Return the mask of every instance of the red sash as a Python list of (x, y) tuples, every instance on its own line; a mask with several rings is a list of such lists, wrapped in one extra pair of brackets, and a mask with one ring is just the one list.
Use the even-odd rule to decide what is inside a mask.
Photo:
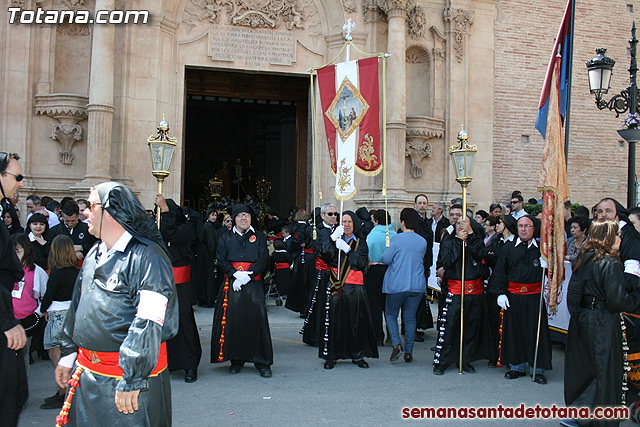
[(188, 266), (178, 267), (173, 267), (173, 272), (175, 283), (178, 284), (186, 283), (190, 281), (190, 265), (186, 265)]
[(515, 294), (527, 295), (532, 294), (539, 294), (541, 290), (541, 282), (535, 282), (526, 284), (513, 282), (509, 281), (508, 284), (508, 292)]
[[(243, 271), (249, 271), (250, 268), (253, 263), (249, 262), (232, 262), (230, 263), (236, 270)], [(254, 275), (253, 279), (256, 280), (260, 280), (262, 279), (261, 275)]]
[(316, 269), (320, 270), (329, 271), (329, 268), (327, 264), (320, 256), (316, 257)]
[[(79, 348), (77, 360), (77, 363), (85, 369), (104, 376), (114, 377), (120, 380), (123, 375), (123, 371), (119, 365), (119, 352), (107, 352), (93, 351), (82, 348)], [(156, 376), (167, 368), (167, 356), (166, 343), (162, 341), (156, 366), (149, 376)]]
[[(364, 284), (363, 277), (363, 273), (362, 271), (358, 271), (351, 269), (347, 274), (347, 276), (344, 282), (346, 284), (362, 285)], [(337, 275), (337, 269), (332, 267), (333, 273)]]
[[(479, 278), (471, 280), (465, 280), (465, 295), (473, 295), (482, 294), (484, 291), (484, 285), (482, 279)], [(454, 280), (448, 279), (447, 282), (448, 287), (448, 291), (452, 294), (457, 295), (461, 295), (461, 286), (462, 282), (458, 280)]]
[(313, 248), (304, 248), (304, 252), (309, 254), (313, 254)]
[(289, 269), (289, 264), (287, 263), (276, 263), (275, 267), (277, 268), (275, 269)]

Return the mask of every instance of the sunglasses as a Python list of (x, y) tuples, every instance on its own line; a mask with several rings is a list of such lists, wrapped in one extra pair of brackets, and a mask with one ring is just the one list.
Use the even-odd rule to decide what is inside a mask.
[(103, 204), (101, 203), (95, 202), (97, 203), (87, 202), (87, 208), (90, 212), (92, 210), (94, 206), (103, 206)]
[(17, 182), (19, 182), (23, 181), (24, 177), (23, 175), (19, 174), (16, 175), (16, 174), (6, 171), (3, 172), (12, 176), (16, 179)]
[(339, 214), (336, 212), (326, 212), (325, 215), (332, 216), (336, 216)]
[(521, 202), (518, 200), (513, 200), (512, 199), (511, 204), (516, 204)]

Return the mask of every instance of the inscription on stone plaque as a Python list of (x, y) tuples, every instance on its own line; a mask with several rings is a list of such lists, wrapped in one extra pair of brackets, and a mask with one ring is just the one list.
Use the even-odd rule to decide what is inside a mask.
[(224, 25), (212, 25), (209, 34), (209, 55), (213, 61), (231, 61), (238, 65), (257, 68), (265, 67), (270, 64), (275, 65), (290, 65), (296, 61), (296, 37), (289, 31), (281, 31), (265, 29), (261, 29)]

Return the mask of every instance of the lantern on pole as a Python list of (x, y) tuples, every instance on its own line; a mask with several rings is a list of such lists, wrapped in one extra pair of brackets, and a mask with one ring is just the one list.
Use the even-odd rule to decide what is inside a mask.
[[(163, 183), (166, 177), (170, 174), (169, 170), (174, 152), (177, 145), (177, 138), (168, 136), (169, 127), (168, 123), (163, 119), (159, 124), (157, 129), (159, 133), (155, 136), (151, 135), (147, 140), (150, 152), (152, 164), (152, 175), (156, 178), (158, 185), (158, 193), (162, 194)], [(161, 214), (159, 206), (157, 209), (157, 224), (159, 229)]]
[[(458, 145), (451, 146), (449, 150), (456, 175), (456, 180), (462, 187), (463, 195), (462, 220), (466, 219), (467, 203), (467, 186), (472, 180), (472, 169), (474, 157), (477, 151), (477, 145), (468, 145), (468, 135), (461, 124), (461, 129), (457, 135)], [(459, 366), (459, 373), (462, 374), (463, 359), (462, 361), (463, 349), (464, 299), (464, 294), (466, 289), (465, 282), (465, 254), (466, 242), (463, 242), (462, 249), (461, 291), (460, 297), (461, 301), (460, 318), (460, 343)]]

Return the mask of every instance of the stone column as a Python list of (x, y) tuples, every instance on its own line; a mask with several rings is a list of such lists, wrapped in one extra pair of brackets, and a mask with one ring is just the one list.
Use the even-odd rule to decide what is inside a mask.
[(390, 191), (389, 197), (396, 191), (404, 189), (405, 164), (406, 124), (406, 62), (405, 58), (406, 42), (406, 22), (409, 4), (408, 0), (380, 0), (379, 7), (386, 13), (388, 20), (387, 52), (391, 54), (387, 61), (387, 93), (386, 97), (387, 107), (387, 166), (387, 186)]
[[(91, 63), (88, 112), (87, 153), (87, 171), (84, 182), (89, 185), (112, 179), (110, 174), (111, 154), (112, 126), (114, 111), (114, 71), (115, 25), (105, 24), (94, 24), (91, 57)], [(102, 10), (114, 10), (114, 0), (96, 0), (95, 11)]]

